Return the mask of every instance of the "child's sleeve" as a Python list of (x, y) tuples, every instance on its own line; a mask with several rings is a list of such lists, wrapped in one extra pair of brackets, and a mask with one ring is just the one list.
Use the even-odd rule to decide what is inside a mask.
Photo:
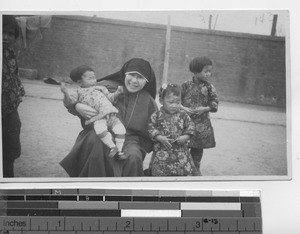
[(17, 58), (14, 51), (13, 52), (13, 59), (16, 65), (16, 68), (15, 73), (17, 74), (16, 79), (17, 86), (19, 87), (19, 90), (22, 97), (25, 96), (25, 90), (23, 85), (20, 79), (19, 72), (19, 66)]
[(219, 100), (215, 87), (211, 84), (208, 90), (209, 91), (208, 94), (209, 95), (208, 98), (208, 105), (211, 109), (210, 112), (217, 112), (218, 108)]
[(155, 138), (157, 135), (161, 135), (161, 133), (157, 128), (157, 124), (158, 112), (154, 112), (150, 117), (148, 123), (148, 131), (149, 135), (152, 140), (155, 140)]
[(66, 108), (67, 106), (68, 110), (70, 107), (76, 105), (74, 104), (78, 103), (78, 91), (76, 90), (71, 89), (67, 89), (64, 93), (64, 97), (63, 102)]
[(108, 89), (104, 86), (95, 86), (95, 88), (103, 93), (109, 100), (111, 102), (114, 104), (117, 102), (118, 97), (120, 94), (120, 93), (117, 89), (116, 91), (112, 93), (108, 91)]
[(184, 113), (183, 118), (184, 124), (184, 128), (185, 128), (182, 135), (188, 135), (192, 136), (195, 135), (195, 125), (194, 123), (187, 113)]

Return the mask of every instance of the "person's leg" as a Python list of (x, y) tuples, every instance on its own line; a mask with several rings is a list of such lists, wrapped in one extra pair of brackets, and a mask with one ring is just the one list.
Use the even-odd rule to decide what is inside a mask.
[(108, 146), (110, 149), (109, 157), (112, 157), (116, 155), (117, 151), (117, 149), (115, 143), (113, 142), (113, 138), (111, 134), (108, 130), (107, 125), (107, 121), (106, 119), (102, 119), (94, 122), (94, 129), (96, 133), (96, 134), (104, 144)]
[(114, 168), (113, 161), (108, 156), (110, 151), (108, 147), (104, 144), (96, 134), (96, 133), (92, 127), (91, 128), (87, 128), (80, 132), (71, 150), (59, 163), (69, 175), (71, 177), (110, 177), (114, 176)]
[(3, 161), (3, 177), (6, 178), (14, 177), (14, 163), (15, 159), (7, 158), (7, 159)]
[(17, 110), (16, 110), (11, 113), (7, 115), (2, 116), (2, 136), (3, 158), (3, 177), (14, 177), (14, 163), (15, 159), (19, 157), (21, 153), (21, 146), (20, 137), (21, 123), (19, 115)]
[(122, 176), (126, 177), (133, 176), (144, 176), (143, 169), (143, 160), (146, 154), (143, 150), (139, 145), (138, 142), (132, 141), (126, 141), (124, 145), (124, 153), (126, 158), (123, 165), (122, 172)]
[(123, 154), (122, 149), (123, 151), (123, 147), (125, 140), (126, 129), (125, 128), (121, 121), (116, 117), (113, 118), (115, 118), (112, 124), (112, 128), (111, 128), (113, 133), (115, 134), (115, 138), (116, 146), (117, 147), (119, 156), (122, 156)]
[(196, 168), (199, 172), (201, 176), (201, 174), (200, 170), (202, 155), (203, 157), (203, 148), (191, 148), (190, 151), (191, 154)]

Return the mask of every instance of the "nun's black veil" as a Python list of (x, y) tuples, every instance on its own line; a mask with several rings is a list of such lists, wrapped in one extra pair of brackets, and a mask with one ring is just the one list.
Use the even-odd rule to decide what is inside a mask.
[(144, 87), (143, 89), (146, 91), (155, 99), (156, 95), (156, 79), (155, 74), (149, 62), (143, 59), (139, 58), (133, 58), (125, 63), (122, 67), (120, 71), (117, 72), (104, 77), (98, 80), (98, 81), (107, 80), (112, 80), (124, 85), (125, 75), (129, 66), (134, 67), (138, 70), (137, 71), (144, 75), (145, 77), (148, 81)]

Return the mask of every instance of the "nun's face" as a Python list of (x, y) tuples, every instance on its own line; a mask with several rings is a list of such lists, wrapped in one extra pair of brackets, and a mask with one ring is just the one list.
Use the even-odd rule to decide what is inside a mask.
[(130, 72), (132, 73), (126, 73), (125, 76), (125, 86), (130, 93), (135, 93), (143, 89), (146, 84), (147, 80), (141, 75), (138, 73)]

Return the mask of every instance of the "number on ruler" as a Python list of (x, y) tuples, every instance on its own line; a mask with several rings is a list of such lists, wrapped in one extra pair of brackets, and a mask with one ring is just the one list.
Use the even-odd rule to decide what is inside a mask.
[(125, 228), (130, 228), (131, 226), (131, 222), (130, 221), (126, 221), (125, 224)]
[(206, 218), (202, 221), (205, 223), (209, 223), (209, 222), (214, 224), (218, 224), (218, 220), (216, 219), (208, 219)]

